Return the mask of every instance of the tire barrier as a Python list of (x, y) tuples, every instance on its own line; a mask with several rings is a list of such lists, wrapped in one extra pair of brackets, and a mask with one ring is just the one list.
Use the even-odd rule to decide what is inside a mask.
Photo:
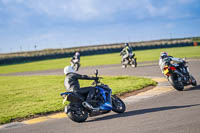
[[(72, 57), (74, 54), (74, 52), (63, 52), (61, 53), (57, 53), (42, 55), (35, 55), (30, 57), (26, 56), (19, 56), (8, 58), (6, 58), (0, 59), (0, 65), (16, 64), (23, 63), (31, 62), (36, 61), (51, 59), (63, 58), (68, 57)], [(178, 43), (172, 44), (174, 43), (168, 44), (163, 44), (157, 45), (159, 44), (151, 45), (138, 45), (134, 46), (134, 44), (130, 44), (134, 51), (141, 50), (155, 49), (164, 48), (180, 47), (191, 46), (196, 46), (199, 44), (195, 44), (192, 42), (188, 42), (186, 43)], [(116, 53), (121, 51), (123, 46), (123, 44), (117, 44), (121, 46), (120, 47), (104, 48), (106, 47), (102, 48), (101, 47), (97, 48), (91, 49), (80, 51), (81, 56), (94, 55), (110, 53)], [(109, 46), (108, 44), (107, 46)]]
[(195, 42), (194, 41), (193, 46), (198, 46), (198, 42)]

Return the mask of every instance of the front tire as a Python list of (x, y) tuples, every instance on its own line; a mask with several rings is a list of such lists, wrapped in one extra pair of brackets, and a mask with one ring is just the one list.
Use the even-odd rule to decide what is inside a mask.
[(76, 71), (78, 71), (80, 66), (78, 63), (75, 63), (73, 69)]
[(111, 99), (112, 97), (112, 107), (113, 105), (112, 111), (116, 112), (117, 113), (123, 113), (126, 109), (126, 107), (124, 103), (121, 99), (114, 95), (112, 95)]
[(122, 68), (126, 68), (128, 66), (123, 64), (122, 67)]
[(77, 109), (72, 109), (74, 110), (70, 109), (73, 107), (70, 105), (68, 105), (68, 109), (67, 114), (70, 119), (75, 122), (80, 122), (78, 123), (83, 122), (88, 118), (88, 112), (86, 111), (87, 110), (82, 107), (81, 106), (76, 108)]
[(137, 67), (137, 62), (135, 57), (134, 60), (135, 67)]
[(184, 87), (184, 85), (179, 82), (178, 81), (178, 76), (174, 74), (168, 77), (170, 78), (168, 79), (170, 83), (175, 89), (179, 91), (183, 91)]
[(197, 86), (197, 82), (195, 78), (191, 75), (190, 76), (192, 86)]

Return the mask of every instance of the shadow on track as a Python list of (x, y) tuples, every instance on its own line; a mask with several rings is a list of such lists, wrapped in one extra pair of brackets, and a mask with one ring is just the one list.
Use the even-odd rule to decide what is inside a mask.
[(121, 117), (127, 117), (131, 116), (144, 114), (149, 113), (163, 111), (168, 110), (179, 109), (183, 108), (187, 108), (195, 106), (199, 106), (200, 104), (193, 104), (193, 105), (177, 106), (172, 106), (162, 107), (154, 108), (144, 109), (136, 110), (125, 112), (121, 114), (115, 114), (104, 116), (105, 117), (96, 118), (92, 120), (88, 120), (87, 122), (99, 121), (103, 120), (107, 120)]
[(188, 88), (182, 91), (191, 91), (196, 90), (200, 90), (200, 85), (197, 85), (197, 86), (189, 88)]

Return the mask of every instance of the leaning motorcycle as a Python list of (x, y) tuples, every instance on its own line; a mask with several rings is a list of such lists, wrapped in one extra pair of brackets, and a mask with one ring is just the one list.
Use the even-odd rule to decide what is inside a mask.
[(95, 92), (95, 96), (93, 97), (91, 105), (86, 102), (86, 99), (88, 94), (79, 94), (71, 92), (67, 92), (61, 93), (61, 96), (64, 98), (63, 103), (64, 105), (65, 101), (68, 101), (70, 103), (66, 106), (65, 107), (65, 112), (72, 121), (79, 122), (84, 122), (88, 118), (88, 114), (90, 116), (94, 116), (107, 113), (111, 111), (111, 110), (117, 113), (123, 113), (126, 109), (126, 107), (124, 103), (120, 98), (115, 95), (112, 95), (112, 89), (108, 86), (100, 82), (100, 78), (98, 76), (98, 70), (96, 70), (95, 74), (98, 80), (94, 80), (93, 84), (96, 90)]
[(78, 59), (72, 59), (71, 62), (70, 62), (73, 69), (73, 70), (78, 71), (80, 67), (80, 60)]
[(136, 59), (132, 53), (130, 54), (129, 55), (126, 59), (125, 59), (121, 61), (122, 67), (123, 68), (125, 68), (129, 65), (133, 67), (137, 67), (137, 60), (136, 62), (137, 58)]
[(191, 85), (196, 86), (197, 84), (197, 83), (194, 77), (189, 73), (189, 69), (187, 65), (185, 64), (187, 63), (184, 59), (182, 62), (178, 63), (173, 63), (173, 61), (172, 61), (166, 65), (164, 66), (164, 70), (163, 72), (164, 74), (167, 78), (170, 83), (176, 90), (181, 91), (184, 89), (184, 86)]

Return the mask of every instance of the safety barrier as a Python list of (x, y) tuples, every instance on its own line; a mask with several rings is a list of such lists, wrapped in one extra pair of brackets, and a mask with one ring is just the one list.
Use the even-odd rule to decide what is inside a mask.
[[(26, 56), (19, 56), (8, 58), (6, 58), (0, 59), (0, 65), (15, 64), (21, 63), (25, 63), (35, 61), (50, 59), (63, 58), (67, 57), (71, 57), (75, 54), (73, 53), (77, 50), (72, 50), (69, 52), (63, 52), (50, 54), (42, 55), (35, 55), (30, 57)], [(181, 43), (167, 43), (163, 44), (145, 45), (139, 45), (131, 44), (130, 42), (130, 45), (135, 51), (140, 50), (154, 49), (163, 48), (179, 47), (190, 46), (197, 46), (198, 44), (191, 42), (187, 42), (183, 43), (183, 42)], [(103, 54), (110, 53), (114, 53), (119, 52), (121, 51), (123, 47), (123, 43), (119, 44), (118, 44), (114, 47), (106, 47), (108, 48), (102, 46), (100, 47), (95, 46), (95, 48), (93, 49), (87, 49), (81, 50), (81, 47), (80, 50), (81, 56), (92, 55)], [(107, 46), (109, 46), (108, 44)]]

